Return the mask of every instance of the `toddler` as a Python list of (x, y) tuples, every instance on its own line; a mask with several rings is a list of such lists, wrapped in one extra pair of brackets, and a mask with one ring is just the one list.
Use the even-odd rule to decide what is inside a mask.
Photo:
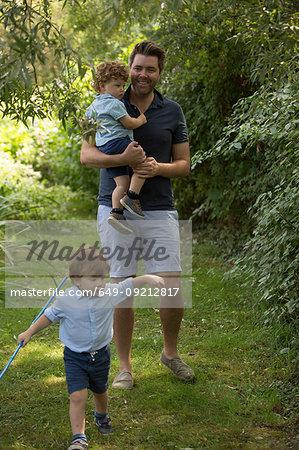
[[(100, 122), (100, 127), (96, 134), (96, 146), (103, 152), (107, 154), (117, 154), (122, 153), (133, 140), (133, 130), (141, 126), (147, 122), (145, 115), (141, 114), (136, 118), (129, 116), (123, 103), (120, 101), (124, 94), (125, 85), (128, 79), (128, 71), (126, 67), (123, 63), (116, 61), (110, 62), (102, 62), (97, 66), (96, 75), (96, 79), (93, 84), (93, 88), (98, 94), (93, 102), (86, 110), (86, 117)], [(126, 166), (107, 168), (109, 177), (114, 179), (116, 186), (112, 194), (112, 209), (108, 219), (108, 223), (125, 235), (133, 232), (126, 224), (123, 212), (124, 207), (133, 214), (140, 218), (144, 218), (139, 199), (139, 194), (145, 180), (133, 174), (130, 182), (129, 173), (129, 167)]]
[(85, 433), (85, 406), (88, 396), (88, 389), (92, 390), (95, 406), (95, 423), (100, 433), (105, 434), (113, 433), (107, 410), (108, 400), (108, 379), (110, 367), (110, 351), (109, 344), (113, 335), (113, 319), (114, 307), (131, 295), (134, 295), (134, 288), (139, 289), (145, 284), (158, 288), (164, 287), (164, 282), (161, 277), (153, 275), (145, 275), (134, 278), (129, 278), (117, 284), (107, 284), (106, 280), (110, 267), (103, 255), (93, 248), (81, 248), (81, 252), (77, 252), (69, 267), (69, 275), (74, 285), (61, 294), (59, 293), (53, 305), (46, 309), (39, 319), (24, 332), (18, 336), (18, 343), (23, 342), (22, 348), (27, 344), (33, 335), (55, 322), (60, 321), (59, 338), (64, 345), (64, 360), (66, 379), (70, 401), (69, 413), (73, 436), (68, 450), (87, 449), (87, 439)]

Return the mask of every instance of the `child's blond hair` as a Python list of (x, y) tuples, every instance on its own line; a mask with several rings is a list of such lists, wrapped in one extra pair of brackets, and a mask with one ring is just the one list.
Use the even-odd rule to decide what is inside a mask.
[(76, 279), (84, 277), (91, 278), (105, 277), (109, 274), (110, 267), (106, 259), (102, 253), (95, 249), (91, 247), (82, 247), (76, 252), (69, 265), (69, 276), (76, 285)]

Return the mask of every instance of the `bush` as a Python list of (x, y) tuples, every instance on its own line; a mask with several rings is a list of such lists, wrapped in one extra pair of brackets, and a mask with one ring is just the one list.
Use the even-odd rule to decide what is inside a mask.
[(62, 184), (69, 187), (73, 190), (81, 193), (87, 193), (95, 198), (98, 191), (98, 185), (99, 173), (98, 169), (93, 169), (83, 166), (80, 162), (80, 151), (82, 139), (80, 135), (69, 137), (66, 131), (58, 120), (54, 121), (46, 120), (38, 121), (32, 126), (27, 128), (22, 124), (6, 120), (2, 124), (0, 131), (2, 143), (1, 148), (13, 156), (16, 161), (26, 164), (31, 164), (34, 170), (39, 173), (39, 178), (46, 181), (48, 186), (52, 186), (56, 184)]
[[(277, 316), (295, 314), (298, 282), (298, 256), (298, 224), (296, 214), (298, 207), (298, 166), (299, 152), (297, 142), (298, 132), (296, 128), (296, 107), (298, 99), (296, 80), (272, 92), (261, 90), (249, 98), (240, 100), (235, 107), (228, 125), (224, 130), (222, 137), (206, 155), (195, 155), (192, 164), (203, 163), (210, 165), (211, 173), (216, 173), (215, 180), (211, 179), (210, 193), (201, 207), (197, 209), (197, 214), (209, 211), (211, 216), (220, 219), (231, 213), (244, 210), (244, 204), (247, 211), (242, 220), (252, 232), (244, 247), (242, 257), (238, 259), (234, 273), (240, 271), (247, 274), (251, 283), (257, 287), (261, 299), (269, 303), (268, 314)], [(220, 177), (220, 169), (223, 173), (222, 181)]]
[(266, 315), (282, 317), (294, 316), (298, 307), (298, 274), (299, 260), (297, 210), (299, 199), (297, 183), (299, 172), (296, 168), (288, 181), (284, 180), (271, 191), (260, 195), (250, 211), (256, 221), (256, 226), (252, 236), (245, 245), (243, 255), (237, 262), (237, 269), (248, 275), (249, 280), (255, 280), (255, 285), (260, 295), (260, 301), (266, 301), (270, 306)]
[(40, 181), (40, 174), (33, 170), (32, 166), (14, 160), (11, 155), (3, 151), (0, 151), (0, 163), (1, 167), (0, 186), (0, 220), (37, 219), (50, 219), (65, 218), (66, 212), (64, 207), (69, 200), (75, 196), (68, 187), (62, 186), (58, 186), (46, 187), (45, 182)]
[(99, 170), (86, 167), (80, 163), (80, 153), (82, 138), (79, 136), (70, 138), (67, 133), (58, 122), (52, 122), (46, 128), (43, 124), (36, 130), (32, 136), (36, 150), (36, 157), (33, 163), (34, 168), (41, 172), (42, 177), (53, 184), (57, 184), (61, 183), (68, 186), (74, 190), (87, 192), (96, 198), (98, 192), (99, 176)]

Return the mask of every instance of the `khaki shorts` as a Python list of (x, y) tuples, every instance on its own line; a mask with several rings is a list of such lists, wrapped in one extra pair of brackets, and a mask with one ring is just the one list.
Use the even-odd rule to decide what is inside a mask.
[[(140, 219), (125, 211), (128, 226), (133, 230), (133, 234), (125, 235), (120, 233), (107, 223), (111, 208), (103, 205), (99, 205), (98, 212), (98, 231), (100, 238), (103, 251), (110, 265), (110, 278), (127, 277), (143, 273), (145, 268), (145, 273), (174, 272), (181, 272), (180, 257), (180, 236), (179, 229), (178, 214), (176, 210), (150, 211), (144, 211), (145, 219)], [(143, 260), (144, 267), (140, 266), (140, 260)]]

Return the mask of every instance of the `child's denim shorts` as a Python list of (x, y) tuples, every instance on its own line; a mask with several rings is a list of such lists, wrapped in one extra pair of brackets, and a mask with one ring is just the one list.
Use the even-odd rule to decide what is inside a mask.
[(104, 393), (108, 388), (108, 380), (110, 368), (110, 348), (108, 343), (108, 345), (93, 353), (78, 353), (71, 350), (67, 347), (64, 348), (64, 359), (66, 379), (69, 394), (87, 388), (91, 390), (92, 392), (100, 394)]
[[(108, 141), (105, 145), (98, 147), (101, 151), (107, 154), (120, 154), (124, 152), (128, 145), (132, 142), (130, 138), (127, 135), (126, 137), (118, 138)], [(113, 178), (124, 175), (128, 175), (130, 174), (130, 170), (128, 166), (119, 166), (117, 167), (107, 168), (107, 171), (109, 178)]]

